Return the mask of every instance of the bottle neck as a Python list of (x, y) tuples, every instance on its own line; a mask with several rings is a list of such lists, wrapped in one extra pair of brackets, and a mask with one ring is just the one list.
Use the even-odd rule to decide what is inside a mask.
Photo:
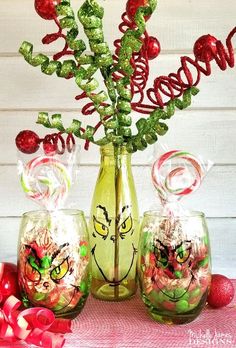
[(104, 146), (103, 145), (100, 149), (101, 159), (101, 165), (108, 166), (113, 166), (117, 165), (118, 167), (123, 166), (131, 167), (131, 154), (127, 152), (126, 147), (124, 146), (114, 146), (113, 144), (109, 144)]

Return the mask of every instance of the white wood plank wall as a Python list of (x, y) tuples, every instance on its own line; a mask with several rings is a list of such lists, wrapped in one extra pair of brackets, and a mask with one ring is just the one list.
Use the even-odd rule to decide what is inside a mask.
[[(45, 134), (45, 129), (35, 123), (38, 111), (62, 112), (67, 123), (80, 113), (79, 104), (73, 100), (78, 91), (73, 82), (42, 75), (39, 69), (30, 67), (17, 52), (22, 40), (32, 41), (36, 52), (45, 52), (52, 55), (61, 44), (46, 46), (41, 45), (41, 38), (54, 29), (53, 23), (43, 20), (34, 12), (34, 0), (24, 0), (18, 1), (0, 0), (0, 163), (0, 260), (16, 261), (16, 249), (19, 224), (21, 214), (36, 207), (33, 203), (26, 199), (19, 186), (16, 168), (16, 154), (14, 140), (17, 133), (23, 129), (34, 129), (41, 135)], [(185, 205), (205, 212), (207, 216), (211, 239), (213, 259), (213, 271), (222, 273), (231, 277), (236, 277), (236, 157), (236, 68), (223, 72), (214, 66), (212, 77), (203, 77), (200, 87), (201, 93), (194, 99), (191, 109), (179, 112), (170, 122), (170, 132), (159, 141), (171, 148), (186, 149), (214, 161), (215, 165), (207, 177), (201, 189), (189, 199), (185, 199)], [(159, 38), (162, 48), (162, 54), (152, 65), (151, 81), (158, 75), (176, 71), (179, 65), (180, 54), (191, 54), (194, 41), (200, 36), (209, 33), (224, 41), (228, 33), (236, 24), (236, 0), (202, 0), (197, 1), (190, 0), (160, 0), (158, 10), (148, 24), (149, 33)], [(82, 151), (79, 181), (71, 196), (69, 205), (83, 209), (88, 216), (92, 192), (98, 171), (99, 157), (97, 148), (91, 147), (89, 152)], [(141, 213), (157, 204), (157, 198), (150, 182), (150, 166), (155, 150), (151, 147), (144, 152), (134, 155), (133, 162)], [(125, 6), (126, 0), (100, 0), (105, 8), (105, 29), (107, 41), (112, 42), (118, 35), (117, 25), (120, 21), (120, 16)], [(82, 4), (82, 0), (72, 1), (76, 9)]]

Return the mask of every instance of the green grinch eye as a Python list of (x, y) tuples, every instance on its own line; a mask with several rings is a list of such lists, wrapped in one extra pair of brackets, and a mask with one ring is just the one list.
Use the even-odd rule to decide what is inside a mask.
[(191, 241), (185, 241), (180, 244), (182, 245), (177, 246), (175, 252), (176, 261), (180, 264), (182, 264), (186, 262), (189, 258), (191, 253)]
[(38, 283), (41, 279), (41, 275), (39, 271), (35, 268), (28, 262), (27, 262), (25, 266), (25, 275), (30, 281)]
[(165, 268), (167, 267), (168, 263), (168, 256), (165, 252), (165, 251), (156, 247), (154, 247), (154, 252), (156, 257), (156, 261), (160, 263), (161, 263), (161, 265)]
[(182, 264), (182, 263), (186, 262), (189, 257), (190, 253), (190, 249), (186, 249), (188, 250), (181, 250), (177, 255), (176, 259), (178, 263)]
[(51, 279), (56, 282), (62, 279), (67, 273), (69, 269), (68, 257), (63, 262), (52, 270), (50, 274)]

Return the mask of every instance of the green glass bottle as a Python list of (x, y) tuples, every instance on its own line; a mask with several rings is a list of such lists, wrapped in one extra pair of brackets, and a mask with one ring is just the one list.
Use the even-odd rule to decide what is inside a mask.
[(131, 155), (127, 152), (125, 147), (109, 145), (101, 147), (101, 164), (92, 202), (89, 228), (92, 257), (92, 284), (91, 291), (94, 297), (104, 300), (117, 301), (123, 300), (129, 298), (135, 294), (137, 288), (136, 273), (137, 250), (139, 239), (139, 214), (136, 193), (131, 166)]

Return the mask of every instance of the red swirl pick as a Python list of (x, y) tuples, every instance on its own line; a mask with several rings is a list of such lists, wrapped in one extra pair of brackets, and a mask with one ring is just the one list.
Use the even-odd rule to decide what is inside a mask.
[(170, 99), (174, 99), (180, 97), (188, 89), (193, 86), (197, 86), (201, 80), (202, 74), (209, 77), (212, 73), (212, 63), (215, 62), (221, 70), (226, 70), (228, 65), (231, 69), (235, 64), (234, 50), (232, 40), (236, 33), (236, 26), (229, 34), (226, 40), (226, 46), (219, 40), (210, 35), (206, 35), (197, 40), (194, 46), (194, 51), (195, 57), (194, 59), (187, 56), (181, 57), (181, 65), (176, 73), (171, 73), (167, 76), (159, 76), (154, 81), (153, 87), (147, 90), (147, 97), (155, 106), (163, 108), (168, 103)]
[(43, 150), (46, 155), (53, 155), (57, 154), (62, 155), (66, 150), (70, 153), (72, 152), (75, 146), (75, 140), (73, 135), (69, 133), (66, 137), (66, 142), (64, 139), (61, 132), (46, 135), (44, 138), (40, 139), (38, 135), (34, 132), (29, 130), (25, 130), (20, 132), (17, 136), (15, 140), (18, 150), (24, 153), (28, 154), (32, 154), (38, 151), (39, 147), (40, 147), (40, 143), (43, 143)]

